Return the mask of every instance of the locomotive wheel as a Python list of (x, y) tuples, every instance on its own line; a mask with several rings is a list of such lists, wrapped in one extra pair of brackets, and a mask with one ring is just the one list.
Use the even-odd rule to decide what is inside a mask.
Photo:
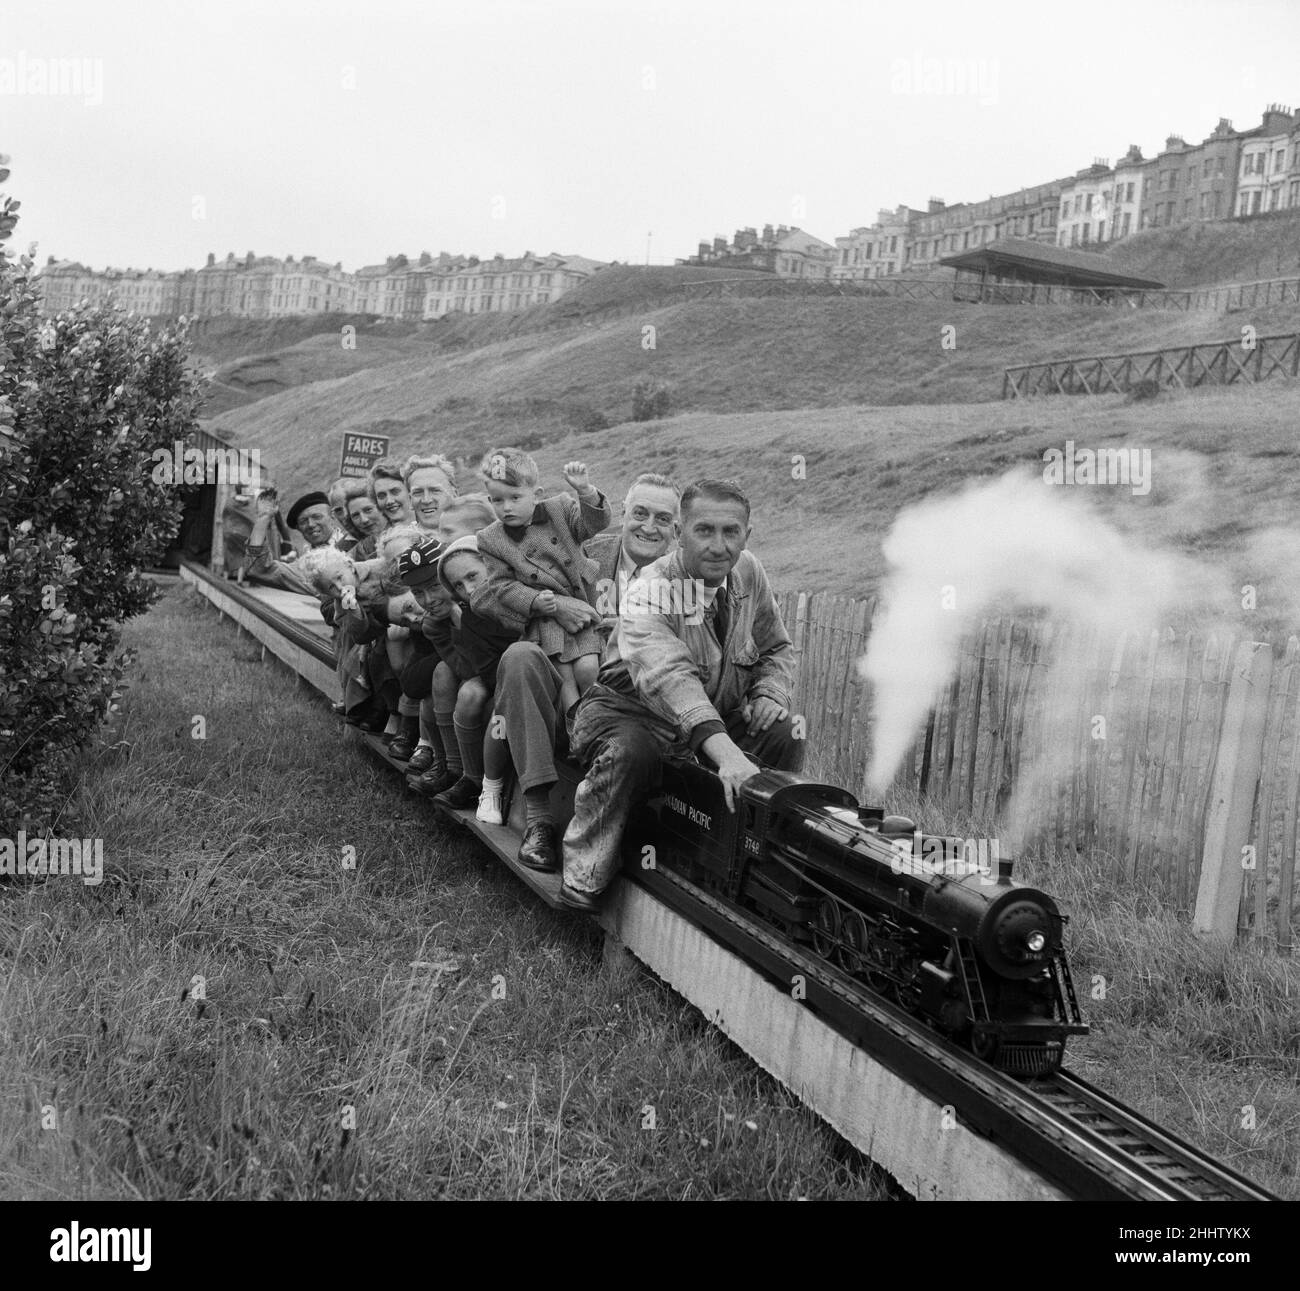
[(860, 974), (866, 966), (865, 950), (868, 938), (865, 922), (861, 914), (851, 910), (843, 920), (841, 931), (841, 943), (838, 949), (838, 961), (845, 970), (854, 975)]
[(834, 958), (840, 932), (840, 914), (838, 905), (831, 897), (823, 897), (818, 906), (815, 920), (812, 927), (812, 942), (814, 950), (820, 957), (830, 960)]
[(997, 1053), (999, 1046), (999, 1038), (986, 1032), (977, 1032), (971, 1034), (971, 1050), (974, 1055), (984, 1061), (992, 1063)]
[(915, 985), (909, 982), (901, 982), (897, 985), (896, 996), (897, 1002), (906, 1011), (913, 1014), (920, 1012), (921, 992)]

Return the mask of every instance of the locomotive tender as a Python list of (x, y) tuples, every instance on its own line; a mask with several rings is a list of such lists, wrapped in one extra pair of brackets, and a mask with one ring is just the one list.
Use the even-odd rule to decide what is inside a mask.
[(1064, 918), (1048, 894), (1012, 881), (1010, 860), (998, 859), (996, 867), (971, 864), (959, 840), (923, 835), (910, 820), (862, 807), (848, 791), (785, 772), (762, 770), (740, 788), (734, 813), (727, 809), (721, 783), (713, 772), (693, 761), (671, 758), (664, 763), (662, 788), (627, 832), (628, 864), (667, 869), (744, 912), (778, 927), (788, 938), (916, 1015), (1008, 1074), (1034, 1078), (1060, 1069), (1066, 1036), (1085, 1033), (1063, 945)]

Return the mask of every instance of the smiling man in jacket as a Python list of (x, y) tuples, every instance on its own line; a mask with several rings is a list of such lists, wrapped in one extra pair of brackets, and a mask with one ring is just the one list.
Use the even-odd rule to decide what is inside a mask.
[[(500, 658), (493, 711), (499, 717), (526, 806), (526, 829), (517, 857), (526, 867), (545, 871), (558, 869), (559, 841), (549, 794), (557, 779), (555, 744), (565, 716), (560, 711), (561, 677), (537, 643), (520, 641), (511, 645)], [(668, 553), (679, 534), (679, 490), (670, 478), (647, 472), (636, 477), (625, 498), (621, 529), (589, 539), (582, 551), (597, 563), (599, 573), (595, 608), (575, 598), (559, 597), (562, 626), (571, 631), (591, 622), (606, 636), (617, 627), (621, 599), (638, 573)], [(490, 583), (482, 603), (495, 610)]]
[(746, 548), (751, 531), (749, 498), (731, 481), (701, 480), (682, 493), (680, 549), (644, 569), (626, 591), (617, 631), (608, 645), (599, 677), (578, 710), (571, 744), (588, 769), (575, 797), (574, 815), (564, 836), (562, 901), (577, 909), (591, 910), (618, 870), (623, 832), (632, 809), (654, 789), (663, 755), (694, 753), (718, 772), (730, 810), (741, 785), (763, 765), (788, 771), (801, 768), (804, 746), (794, 735), (789, 710), (794, 670), (793, 649), (763, 567)]

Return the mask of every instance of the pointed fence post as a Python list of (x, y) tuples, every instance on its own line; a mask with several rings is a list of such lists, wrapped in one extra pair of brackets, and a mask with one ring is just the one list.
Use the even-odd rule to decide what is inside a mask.
[(1235, 936), (1243, 884), (1242, 849), (1248, 844), (1261, 765), (1272, 668), (1272, 648), (1266, 643), (1241, 642), (1236, 654), (1213, 771), (1207, 810), (1200, 877), (1193, 923), (1197, 931), (1229, 940)]

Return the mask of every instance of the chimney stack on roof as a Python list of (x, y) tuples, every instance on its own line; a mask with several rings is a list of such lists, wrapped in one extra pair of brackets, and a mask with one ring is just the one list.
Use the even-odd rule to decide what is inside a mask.
[(931, 214), (939, 212), (945, 209), (945, 202), (942, 198), (932, 197), (928, 199), (927, 208), (927, 214)]

